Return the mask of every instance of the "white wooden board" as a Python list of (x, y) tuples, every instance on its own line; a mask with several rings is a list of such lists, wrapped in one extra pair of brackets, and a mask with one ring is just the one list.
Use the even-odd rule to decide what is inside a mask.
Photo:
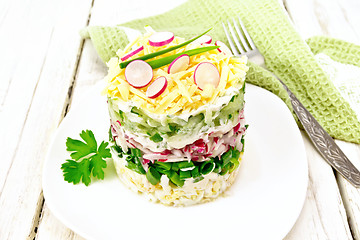
[[(110, 25), (138, 18), (162, 13), (165, 9), (177, 6), (186, 0), (178, 1), (155, 0), (144, 9), (142, 7), (145, 1), (82, 0), (72, 1), (19, 0), (15, 1), (5, 0), (0, 2), (0, 72), (1, 76), (0, 87), (0, 152), (1, 156), (0, 179), (0, 239), (31, 239), (35, 237), (39, 239), (69, 239), (78, 240), (83, 239), (54, 218), (45, 204), (41, 191), (41, 173), (43, 161), (51, 138), (62, 118), (66, 109), (79, 100), (88, 89), (105, 76), (107, 67), (101, 62), (89, 40), (83, 43), (77, 32), (87, 25)], [(309, 183), (307, 197), (303, 210), (296, 224), (285, 239), (360, 239), (360, 191), (348, 183), (340, 176), (334, 177), (334, 172), (324, 161), (312, 146), (306, 135), (303, 135), (309, 161)], [(319, 34), (324, 34), (360, 44), (360, 0), (306, 0), (302, 1), (292, 0), (284, 0), (284, 4), (294, 24), (304, 39)], [(360, 146), (338, 141), (339, 144), (354, 164), (360, 167)], [(124, 13), (124, 4), (128, 10)]]

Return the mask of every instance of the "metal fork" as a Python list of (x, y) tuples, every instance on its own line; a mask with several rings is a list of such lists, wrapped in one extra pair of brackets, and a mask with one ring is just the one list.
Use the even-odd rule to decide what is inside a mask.
[[(282, 81), (274, 75), (279, 80), (286, 90), (289, 96), (293, 108), (305, 130), (316, 148), (329, 164), (341, 174), (346, 179), (356, 187), (360, 187), (360, 172), (356, 168), (349, 160), (335, 142), (331, 136), (327, 133), (310, 113)], [(265, 62), (264, 58), (254, 43), (240, 18), (238, 20), (232, 19), (233, 25), (227, 20), (227, 28), (223, 22), (222, 24), (231, 49), (235, 56), (248, 55), (249, 60), (265, 68)], [(230, 32), (229, 35), (228, 28)]]

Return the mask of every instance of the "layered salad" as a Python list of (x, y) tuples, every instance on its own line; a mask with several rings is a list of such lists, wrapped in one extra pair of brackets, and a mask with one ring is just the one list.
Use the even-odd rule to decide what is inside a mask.
[(244, 117), (245, 76), (248, 69), (246, 57), (234, 58), (224, 43), (217, 41), (213, 42), (212, 38), (204, 33), (189, 40), (175, 36), (170, 32), (156, 32), (147, 26), (146, 33), (140, 36), (123, 49), (118, 50), (117, 55), (107, 63), (109, 69), (104, 92), (107, 96), (111, 125), (109, 132), (112, 149), (112, 157), (120, 180), (133, 191), (142, 193), (150, 199), (168, 205), (185, 206), (209, 201), (219, 196), (233, 183), (238, 172), (244, 148), (244, 136), (247, 128)]

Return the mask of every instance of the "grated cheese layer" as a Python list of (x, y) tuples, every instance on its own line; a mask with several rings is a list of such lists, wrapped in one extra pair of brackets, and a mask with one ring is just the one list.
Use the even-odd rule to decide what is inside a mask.
[[(190, 64), (187, 70), (172, 74), (167, 73), (169, 65), (153, 70), (154, 75), (152, 81), (161, 76), (166, 77), (168, 82), (165, 92), (155, 99), (151, 99), (146, 96), (147, 87), (137, 89), (133, 87), (126, 81), (125, 74), (125, 69), (120, 69), (119, 65), (121, 57), (127, 54), (136, 48), (143, 46), (144, 50), (136, 54), (128, 60), (164, 49), (181, 43), (186, 40), (179, 37), (175, 37), (174, 41), (167, 45), (160, 47), (153, 47), (149, 45), (148, 40), (153, 31), (149, 30), (146, 34), (138, 38), (127, 46), (124, 50), (120, 49), (117, 53), (117, 57), (112, 58), (107, 64), (109, 68), (108, 74), (105, 78), (107, 84), (103, 92), (111, 99), (126, 103), (131, 102), (136, 106), (145, 110), (150, 113), (159, 114), (170, 114), (177, 115), (191, 112), (206, 104), (212, 104), (219, 97), (224, 95), (227, 89), (232, 87), (239, 88), (243, 85), (245, 79), (245, 75), (248, 69), (246, 56), (238, 59), (215, 50), (196, 55), (190, 57)], [(220, 74), (220, 83), (216, 89), (211, 85), (206, 85), (204, 89), (200, 90), (195, 83), (193, 75), (197, 65), (202, 62), (209, 62), (215, 65)], [(188, 50), (205, 46), (194, 43), (191, 43), (183, 47), (154, 58), (152, 60), (182, 52)]]

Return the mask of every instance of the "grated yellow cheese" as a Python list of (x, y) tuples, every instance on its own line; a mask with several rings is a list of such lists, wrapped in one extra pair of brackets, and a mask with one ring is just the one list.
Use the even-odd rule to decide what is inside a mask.
[[(125, 102), (132, 101), (138, 106), (143, 108), (150, 112), (158, 114), (176, 114), (187, 113), (205, 104), (214, 102), (218, 97), (223, 95), (227, 89), (233, 86), (239, 87), (244, 81), (246, 73), (248, 69), (246, 65), (247, 60), (246, 57), (236, 58), (226, 55), (215, 50), (196, 55), (190, 57), (190, 64), (187, 70), (173, 74), (167, 74), (168, 65), (153, 70), (153, 80), (161, 76), (166, 77), (168, 82), (167, 88), (160, 96), (155, 99), (151, 99), (146, 96), (147, 87), (137, 89), (133, 87), (126, 81), (125, 74), (125, 69), (120, 69), (119, 64), (120, 58), (139, 46), (143, 46), (144, 50), (136, 54), (128, 60), (164, 49), (181, 43), (185, 41), (184, 39), (177, 37), (170, 44), (160, 47), (153, 47), (149, 45), (148, 39), (154, 31), (150, 31), (142, 36), (141, 36), (124, 48), (124, 50), (119, 49), (117, 52), (117, 57), (112, 58), (107, 64), (109, 69), (108, 74), (105, 78), (107, 85), (103, 92), (110, 98), (117, 98)], [(194, 82), (193, 75), (197, 65), (202, 62), (209, 62), (215, 65), (220, 73), (220, 81), (217, 88), (211, 85), (206, 85), (204, 89), (200, 90)], [(195, 44), (188, 44), (186, 46), (152, 59), (156, 59), (182, 52), (186, 50), (197, 48), (202, 46)]]

